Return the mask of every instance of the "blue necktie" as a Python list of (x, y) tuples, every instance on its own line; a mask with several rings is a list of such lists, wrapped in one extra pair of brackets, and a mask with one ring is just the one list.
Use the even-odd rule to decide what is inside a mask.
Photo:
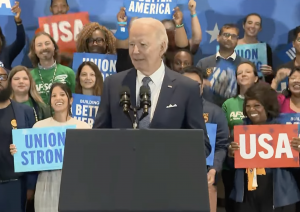
[[(149, 107), (148, 110), (148, 115), (142, 119), (139, 123), (139, 129), (144, 129), (149, 128), (150, 122), (151, 111), (151, 107)], [(150, 82), (152, 81), (150, 77), (144, 77), (142, 81), (144, 87), (145, 85), (150, 91), (151, 92), (149, 85), (149, 81)], [(138, 112), (138, 117), (141, 117), (143, 112), (143, 109), (140, 109)]]

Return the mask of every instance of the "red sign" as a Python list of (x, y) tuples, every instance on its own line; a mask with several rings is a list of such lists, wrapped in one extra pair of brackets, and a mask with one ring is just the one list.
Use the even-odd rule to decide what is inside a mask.
[(235, 168), (272, 168), (295, 167), (299, 167), (299, 152), (291, 148), (290, 143), (293, 137), (298, 137), (298, 125), (241, 125), (234, 127), (234, 138), (235, 142), (239, 144), (240, 148), (239, 150), (235, 152)]
[(44, 31), (51, 35), (57, 43), (59, 47), (61, 52), (72, 52), (70, 53), (76, 52), (76, 42), (78, 33), (80, 32), (85, 24), (89, 23), (89, 16), (87, 12), (81, 12), (79, 13), (74, 13), (44, 17), (40, 17), (39, 20), (39, 28)]

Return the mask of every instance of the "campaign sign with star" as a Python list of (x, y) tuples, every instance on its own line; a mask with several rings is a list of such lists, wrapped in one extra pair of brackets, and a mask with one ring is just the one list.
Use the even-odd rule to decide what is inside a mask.
[(14, 164), (15, 172), (29, 172), (34, 171), (55, 170), (62, 169), (65, 141), (66, 133), (66, 129), (75, 129), (77, 125), (67, 125), (69, 126), (53, 127), (38, 128), (26, 129), (18, 129), (12, 130), (13, 144), (16, 144), (17, 151), (14, 155)]
[(234, 156), (235, 162), (235, 168), (272, 168), (295, 167), (299, 167), (299, 152), (298, 152), (290, 147), (290, 140), (294, 137), (298, 137), (298, 125), (241, 125), (234, 127), (234, 134), (235, 142), (239, 144), (240, 149), (236, 151)]

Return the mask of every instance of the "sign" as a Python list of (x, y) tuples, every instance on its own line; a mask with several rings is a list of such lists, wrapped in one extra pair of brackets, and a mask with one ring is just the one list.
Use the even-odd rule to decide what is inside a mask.
[(235, 168), (272, 168), (295, 167), (299, 167), (299, 152), (298, 152), (290, 147), (290, 140), (294, 137), (298, 137), (298, 125), (241, 125), (239, 126), (234, 126), (234, 136), (235, 142), (239, 143), (240, 149), (235, 152)]
[(218, 62), (217, 67), (212, 68), (211, 73), (208, 77), (208, 79), (210, 82), (212, 91), (217, 94), (224, 98), (230, 98), (236, 95), (237, 89), (236, 74), (236, 67), (231, 63), (225, 60), (222, 59)]
[(126, 15), (129, 17), (151, 17), (160, 20), (169, 19), (173, 19), (173, 10), (177, 5), (177, 0), (124, 0), (124, 6), (126, 9)]
[(77, 70), (80, 65), (85, 61), (90, 61), (96, 64), (102, 74), (103, 78), (104, 81), (107, 76), (117, 73), (116, 72), (116, 67), (117, 55), (105, 54), (85, 53), (74, 53), (73, 58), (73, 63), (72, 68), (77, 74)]
[(15, 2), (14, 0), (0, 0), (0, 17), (1, 15), (4, 16), (15, 16), (15, 15), (11, 10), (12, 7), (14, 6)]
[(208, 134), (209, 139), (211, 147), (211, 151), (210, 155), (206, 158), (206, 162), (207, 166), (213, 166), (215, 151), (216, 138), (217, 128), (217, 124), (206, 123), (207, 134)]
[(77, 125), (68, 125), (70, 126), (52, 127), (39, 128), (25, 129), (20, 129), (12, 130), (13, 144), (15, 144), (18, 151), (14, 156), (14, 164), (15, 172), (29, 172), (34, 171), (55, 170), (62, 169), (66, 133), (66, 129), (75, 129)]
[(86, 95), (78, 94), (71, 94), (73, 95), (72, 112), (72, 116), (78, 120), (83, 121), (90, 125), (92, 128), (93, 126), (95, 117), (96, 117), (100, 103), (101, 97), (99, 96)]
[(72, 53), (76, 51), (76, 44), (77, 36), (85, 24), (89, 23), (89, 16), (87, 12), (81, 12), (79, 13), (74, 13), (44, 17), (40, 17), (39, 20), (39, 27), (52, 36), (53, 38), (57, 43), (60, 49), (60, 51), (65, 52), (72, 52)]
[[(261, 65), (266, 65), (267, 63), (267, 48), (266, 43), (258, 43), (256, 44), (249, 44), (237, 45), (235, 49), (235, 53), (241, 57), (247, 59), (255, 64), (255, 65), (257, 69), (259, 78), (264, 76), (260, 70)], [(217, 51), (219, 51), (219, 44), (217, 47)]]
[[(300, 132), (300, 114), (298, 113), (283, 113), (281, 114), (280, 114), (279, 118), (279, 122), (282, 124), (297, 124), (298, 126), (298, 131)], [(300, 133), (299, 135), (300, 138)]]

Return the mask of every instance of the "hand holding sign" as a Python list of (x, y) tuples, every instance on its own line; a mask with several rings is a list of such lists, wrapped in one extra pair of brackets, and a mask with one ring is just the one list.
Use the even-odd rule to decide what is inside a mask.
[(11, 155), (14, 155), (17, 151), (16, 146), (14, 144), (10, 144), (10, 151)]
[(294, 138), (292, 138), (291, 145), (292, 148), (297, 151), (300, 152), (300, 138), (296, 137)]
[[(121, 7), (121, 8), (117, 15), (117, 21), (120, 22), (127, 22), (127, 18), (125, 10), (126, 10), (125, 7)], [(127, 24), (120, 24), (120, 26), (124, 26)]]
[(21, 12), (21, 8), (19, 7), (19, 3), (20, 2), (16, 1), (14, 6), (11, 8), (12, 12), (16, 14), (15, 17), (15, 21), (17, 22), (21, 22), (20, 16)]
[(235, 151), (239, 150), (239, 146), (238, 143), (235, 142), (231, 142), (228, 149), (228, 156), (233, 158), (234, 156)]
[(273, 70), (271, 66), (265, 65), (261, 65), (260, 69), (262, 73), (266, 76), (267, 75), (271, 75), (273, 72)]
[(176, 25), (181, 25), (183, 21), (183, 14), (179, 8), (180, 7), (177, 7), (173, 10), (175, 11), (173, 15), (173, 19)]

